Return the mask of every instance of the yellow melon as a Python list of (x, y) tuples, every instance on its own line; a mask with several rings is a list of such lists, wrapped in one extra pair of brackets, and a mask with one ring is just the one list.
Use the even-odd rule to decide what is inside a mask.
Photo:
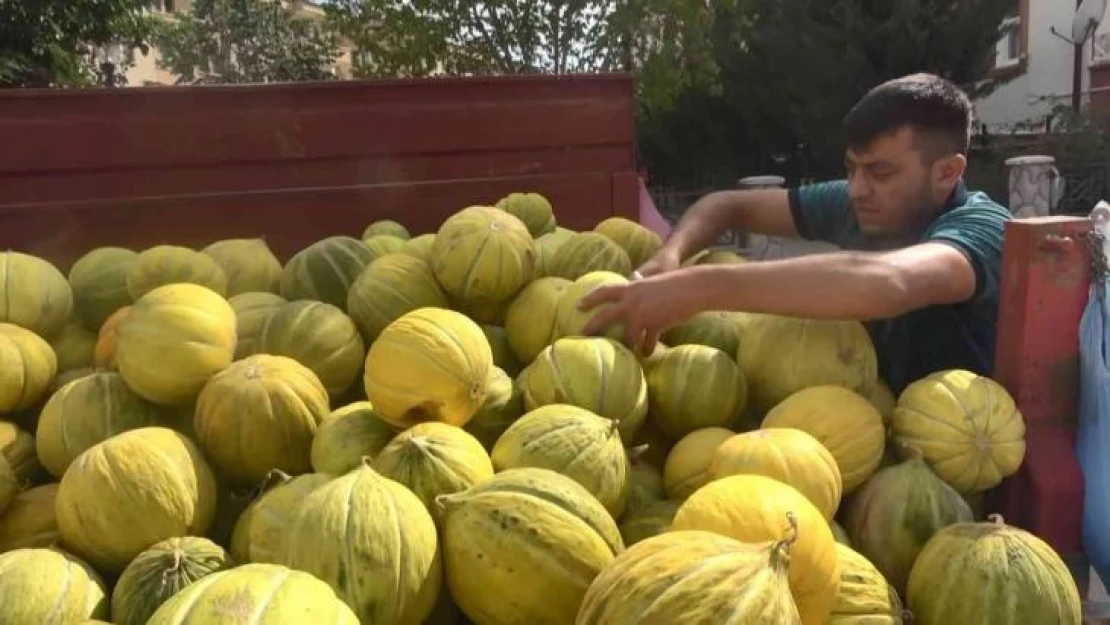
[(404, 246), (398, 252), (408, 254), (419, 258), (430, 265), (432, 258), (432, 249), (433, 249), (436, 235), (433, 233), (427, 233), (412, 238), (406, 241)]
[(396, 236), (385, 234), (380, 235), (374, 235), (368, 238), (363, 239), (364, 245), (370, 250), (372, 259), (370, 265), (378, 259), (391, 254), (398, 253), (404, 246), (407, 240)]
[[(588, 311), (581, 310), (578, 306), (584, 297), (601, 286), (627, 284), (628, 280), (623, 275), (607, 271), (593, 271), (582, 275), (563, 291), (558, 300), (556, 311), (556, 323), (552, 340), (569, 336), (583, 336), (587, 324), (601, 311), (613, 304), (602, 304)], [(617, 340), (624, 340), (624, 328), (622, 324), (614, 324), (604, 329), (604, 335)]]
[(544, 195), (534, 192), (515, 192), (503, 197), (496, 202), (495, 206), (518, 218), (526, 227), (531, 236), (537, 238), (556, 229), (556, 221), (551, 203)]
[(263, 238), (238, 238), (218, 241), (204, 248), (200, 251), (210, 257), (220, 266), (227, 278), (227, 297), (249, 292), (264, 292), (277, 293), (283, 266)]
[(841, 571), (840, 585), (835, 606), (826, 625), (903, 625), (902, 604), (898, 594), (871, 562), (848, 546), (838, 543), (836, 547)]
[(716, 452), (722, 444), (731, 439), (737, 433), (725, 428), (711, 427), (694, 430), (680, 439), (667, 453), (663, 471), (663, 483), (667, 496), (673, 499), (683, 500), (710, 481), (709, 474), (709, 467)]
[(31, 407), (43, 399), (57, 370), (57, 361), (54, 351), (47, 342), (31, 331), (17, 325), (0, 322), (0, 414), (14, 413)]
[(13, 624), (38, 624), (73, 623), (92, 618), (108, 618), (110, 607), (103, 580), (88, 564), (69, 554), (53, 548), (16, 549), (0, 555), (0, 603), (3, 607), (3, 622)]
[(148, 292), (165, 285), (185, 283), (202, 286), (222, 296), (227, 296), (228, 278), (221, 266), (211, 257), (195, 250), (186, 247), (173, 245), (159, 245), (147, 249), (140, 253), (131, 266), (127, 275), (127, 289), (132, 300), (137, 301)]
[(436, 235), (431, 264), (436, 278), (453, 302), (467, 308), (486, 307), (508, 302), (533, 278), (536, 252), (534, 242), (525, 224), (511, 214), (493, 207), (473, 206), (459, 211), (444, 221)]
[(118, 327), (131, 311), (133, 306), (128, 305), (118, 309), (109, 316), (100, 328), (94, 350), (94, 363), (96, 367), (111, 370), (118, 370), (117, 354), (118, 342)]
[(71, 318), (73, 306), (73, 292), (65, 276), (51, 263), (38, 257), (9, 250), (0, 253), (0, 323), (9, 323), (23, 327), (48, 341), (53, 339)]
[(494, 468), (487, 452), (475, 437), (458, 427), (438, 422), (419, 423), (400, 433), (381, 450), (370, 465), (381, 474), (409, 488), (434, 515), (434, 500), (440, 495), (457, 493), (490, 479), (494, 473)]
[(370, 401), (359, 401), (337, 409), (324, 418), (317, 428), (310, 449), (311, 465), (316, 472), (341, 475), (361, 465), (364, 457), (375, 458), (399, 430), (383, 420), (375, 411)]
[(662, 240), (659, 235), (636, 222), (623, 217), (616, 216), (605, 219), (595, 226), (594, 231), (604, 235), (620, 246), (629, 256), (633, 267), (639, 267), (652, 258), (662, 246)]
[(523, 365), (530, 364), (542, 350), (554, 341), (556, 330), (556, 308), (562, 294), (573, 282), (559, 277), (542, 277), (527, 285), (514, 299), (507, 310), (504, 323), (508, 342), (514, 353)]
[(0, 553), (19, 549), (49, 547), (57, 544), (58, 534), (55, 513), (55, 500), (58, 488), (57, 482), (27, 489), (16, 495), (0, 519)]
[(36, 454), (36, 442), (33, 436), (13, 423), (6, 421), (0, 421), (0, 454), (6, 458), (13, 470), (20, 484), (29, 484), (38, 479), (42, 469)]

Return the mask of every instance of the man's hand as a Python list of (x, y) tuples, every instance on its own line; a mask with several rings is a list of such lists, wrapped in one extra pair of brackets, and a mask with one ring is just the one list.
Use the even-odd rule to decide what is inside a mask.
[(623, 324), (625, 329), (624, 341), (627, 346), (642, 355), (653, 353), (662, 332), (686, 319), (697, 311), (690, 310), (691, 298), (681, 296), (682, 272), (670, 272), (634, 281), (627, 284), (605, 285), (590, 292), (578, 303), (580, 311), (598, 310), (584, 330), (584, 334), (593, 336), (614, 324)]
[(637, 269), (638, 278), (644, 278), (669, 272), (679, 268), (682, 260), (678, 252), (663, 246), (656, 254)]

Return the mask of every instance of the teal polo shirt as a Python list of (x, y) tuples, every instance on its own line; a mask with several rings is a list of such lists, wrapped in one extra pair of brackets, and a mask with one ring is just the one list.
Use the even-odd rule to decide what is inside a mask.
[[(936, 371), (955, 368), (969, 370), (989, 377), (993, 371), (1004, 227), (1011, 215), (1009, 211), (982, 192), (968, 191), (962, 181), (933, 221), (919, 237), (919, 242), (939, 242), (951, 245), (967, 257), (975, 272), (976, 284), (973, 296), (967, 301), (953, 305), (937, 305), (915, 310), (895, 318), (865, 322), (877, 352), (880, 375), (897, 395), (910, 383)], [(841, 180), (802, 186), (789, 191), (790, 206), (797, 231), (805, 239), (829, 242), (845, 250), (874, 251), (883, 249), (880, 243), (860, 231), (859, 223), (851, 209), (847, 180)]]

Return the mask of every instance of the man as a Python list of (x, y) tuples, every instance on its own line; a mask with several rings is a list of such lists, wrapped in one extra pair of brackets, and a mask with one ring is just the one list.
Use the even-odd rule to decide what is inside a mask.
[[(848, 142), (846, 179), (785, 190), (720, 191), (705, 196), (691, 206), (659, 252), (638, 271), (643, 276), (627, 285), (601, 287), (582, 300), (581, 308), (588, 311), (602, 304), (586, 331), (594, 333), (613, 323), (624, 323), (628, 345), (649, 353), (662, 331), (703, 310), (731, 310), (820, 319), (852, 319), (866, 322), (878, 354), (881, 375), (896, 393), (914, 380), (942, 368), (965, 368), (988, 376), (992, 369), (1004, 224), (1011, 214), (983, 193), (967, 191), (963, 181), (970, 139), (971, 105), (965, 93), (951, 83), (934, 75), (916, 74), (884, 83), (864, 96), (843, 120)], [(781, 260), (679, 268), (682, 260), (715, 242), (724, 231), (734, 228), (761, 234), (829, 241), (843, 251)]]

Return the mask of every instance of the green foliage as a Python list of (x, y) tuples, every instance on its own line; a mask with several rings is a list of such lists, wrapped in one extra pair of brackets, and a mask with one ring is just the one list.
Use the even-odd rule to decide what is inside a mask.
[[(95, 82), (99, 71), (93, 55), (95, 47), (116, 42), (129, 50), (135, 47), (145, 49), (148, 22), (143, 10), (148, 0), (0, 0), (0, 87), (45, 87), (86, 85)], [(121, 68), (111, 68), (119, 74)]]
[(340, 54), (336, 35), (324, 22), (297, 16), (274, 0), (195, 0), (189, 13), (166, 20), (157, 28), (153, 39), (161, 55), (160, 65), (178, 76), (181, 83), (220, 84), (320, 80), (334, 78), (333, 66)]

